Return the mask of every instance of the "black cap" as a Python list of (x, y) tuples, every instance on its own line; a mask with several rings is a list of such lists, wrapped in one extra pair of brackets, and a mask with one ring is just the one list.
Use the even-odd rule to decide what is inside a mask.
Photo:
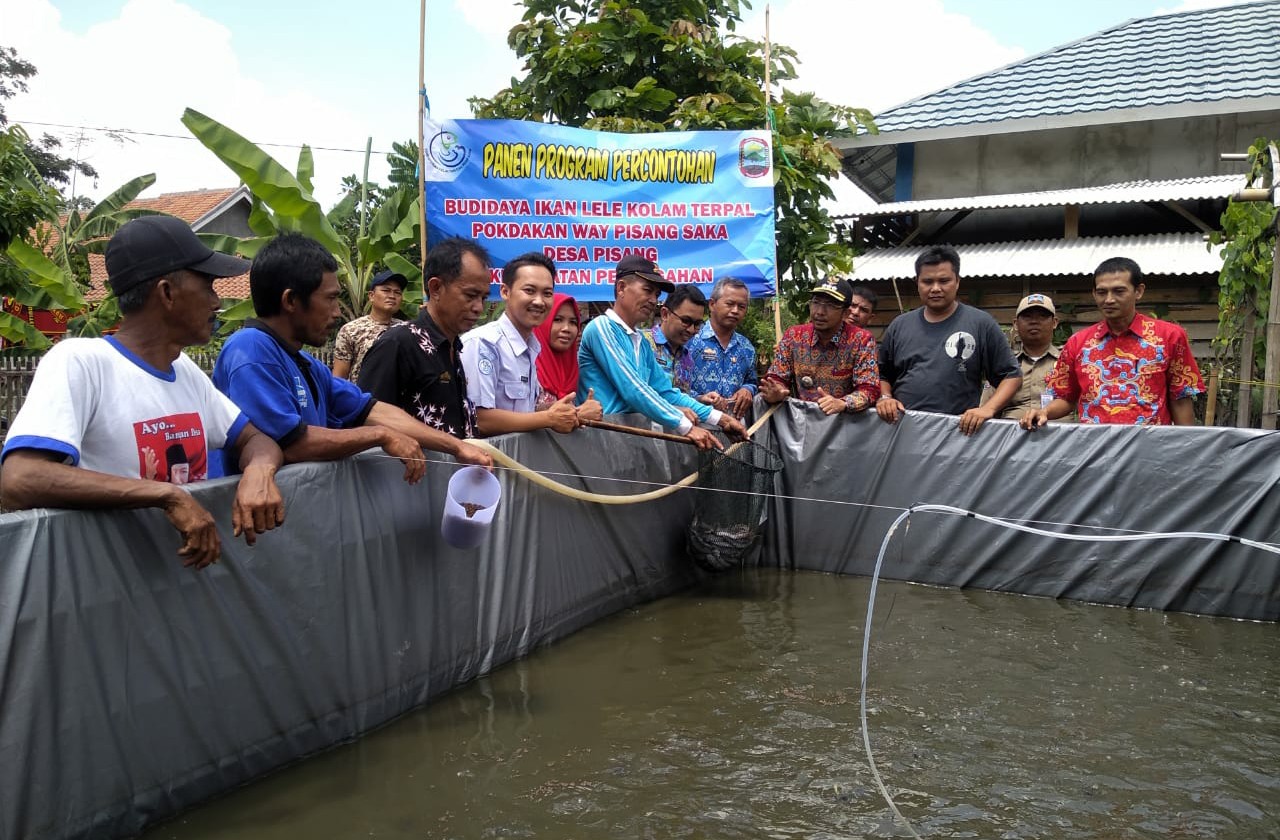
[(648, 280), (662, 290), (669, 293), (675, 290), (675, 285), (662, 276), (655, 263), (638, 254), (631, 254), (618, 261), (616, 268), (615, 279), (621, 279), (627, 276), (636, 275)]
[(831, 278), (821, 282), (811, 290), (811, 295), (822, 295), (830, 298), (838, 303), (843, 307), (849, 305), (852, 295), (852, 285), (848, 280)]
[(203, 243), (183, 220), (167, 215), (154, 215), (136, 218), (122, 226), (111, 239), (105, 251), (105, 260), (109, 283), (114, 293), (119, 295), (147, 281), (180, 269), (187, 269), (215, 277), (232, 277), (247, 273), (250, 263), (240, 258), (216, 252)]
[(389, 269), (377, 273), (371, 280), (369, 284), (369, 290), (381, 285), (390, 282), (395, 282), (403, 289), (407, 288), (408, 282), (406, 277), (402, 274)]

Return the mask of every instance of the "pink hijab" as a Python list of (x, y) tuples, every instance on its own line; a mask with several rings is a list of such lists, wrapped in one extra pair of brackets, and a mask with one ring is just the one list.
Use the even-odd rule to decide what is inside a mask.
[[(577, 389), (579, 372), (578, 353), (582, 321), (581, 314), (574, 298), (566, 294), (555, 293), (550, 313), (543, 323), (534, 328), (534, 333), (542, 347), (536, 361), (538, 379), (544, 391), (554, 395), (555, 399), (560, 399)], [(550, 333), (554, 319), (565, 303), (570, 304), (579, 329), (572, 346), (565, 351), (555, 351), (550, 346)]]

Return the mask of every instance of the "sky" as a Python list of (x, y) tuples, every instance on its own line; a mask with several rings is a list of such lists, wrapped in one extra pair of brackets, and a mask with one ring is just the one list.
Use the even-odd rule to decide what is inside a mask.
[[(158, 181), (144, 195), (236, 185), (235, 175), (188, 134), (179, 119), (188, 106), (220, 121), (265, 148), (292, 171), (303, 142), (316, 150), (316, 197), (327, 208), (338, 200), (342, 176), (361, 173), (366, 141), (372, 137), (371, 181), (386, 181), (385, 155), (393, 141), (416, 139), (420, 5), (412, 0), (364, 0), (360, 3), (239, 0), (0, 0), (0, 45), (13, 47), (39, 71), (28, 90), (6, 103), (7, 116), (33, 134), (50, 133), (64, 141), (63, 153), (89, 162), (101, 173), (95, 184), (79, 178), (74, 191), (98, 199), (137, 175), (154, 172)], [(814, 91), (826, 100), (877, 111), (1137, 17), (1223, 4), (1227, 0), (1077, 0), (1069, 4), (993, 0), (777, 0), (770, 3), (770, 37), (799, 52), (799, 79), (784, 84), (790, 89)], [(520, 63), (506, 45), (506, 33), (520, 18), (522, 7), (511, 0), (426, 0), (425, 85), (435, 118), (469, 118), (468, 97), (493, 95), (520, 74)], [(757, 0), (738, 31), (750, 37), (763, 38), (765, 4)], [(840, 208), (847, 211), (869, 202), (847, 180), (837, 185)]]

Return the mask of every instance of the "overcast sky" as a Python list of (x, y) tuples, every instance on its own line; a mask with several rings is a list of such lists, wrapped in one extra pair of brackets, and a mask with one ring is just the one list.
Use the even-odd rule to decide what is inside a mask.
[[(0, 0), (0, 44), (11, 46), (39, 69), (29, 92), (6, 103), (10, 120), (63, 139), (64, 153), (87, 160), (102, 173), (96, 184), (78, 181), (76, 191), (97, 198), (135, 176), (154, 171), (159, 179), (147, 194), (235, 185), (234, 175), (187, 133), (179, 120), (186, 106), (202, 111), (262, 145), (293, 170), (301, 142), (316, 148), (316, 195), (326, 207), (336, 201), (342, 176), (360, 172), (366, 138), (372, 137), (375, 153), (389, 150), (391, 141), (416, 138), (419, 4), (413, 0), (366, 0), (360, 3), (281, 0)], [(1013, 0), (780, 0), (771, 4), (771, 38), (800, 52), (800, 79), (787, 86), (812, 91), (831, 101), (877, 111), (1136, 17), (1224, 3), (1214, 0), (1078, 0), (1066, 5)], [(426, 84), (435, 117), (468, 117), (467, 97), (493, 95), (521, 70), (506, 44), (506, 31), (520, 19), (521, 7), (508, 0), (427, 0)], [(763, 38), (764, 3), (756, 3), (740, 33)], [(381, 154), (374, 154), (370, 179), (384, 181), (387, 168)], [(839, 192), (846, 202), (858, 202), (850, 184)], [(118, 140), (97, 129), (118, 129)]]

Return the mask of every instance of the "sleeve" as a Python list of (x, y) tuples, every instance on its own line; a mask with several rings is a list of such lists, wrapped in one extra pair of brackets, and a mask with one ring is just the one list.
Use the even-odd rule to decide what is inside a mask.
[(354, 360), (355, 352), (355, 344), (353, 334), (353, 322), (348, 322), (339, 331), (335, 340), (333, 355), (334, 360), (338, 360), (350, 362)]
[(1170, 360), (1167, 378), (1169, 397), (1172, 401), (1196, 396), (1206, 392), (1201, 374), (1194, 356), (1190, 350), (1187, 335), (1182, 328), (1178, 327), (1170, 348)]
[(793, 350), (794, 340), (792, 331), (788, 329), (784, 334), (776, 348), (774, 358), (766, 374), (768, 378), (776, 379), (792, 388), (794, 375), (793, 366)]
[(491, 409), (496, 407), (498, 378), (500, 366), (496, 347), (481, 336), (471, 336), (463, 340), (461, 359), (466, 376), (468, 397), (477, 409)]
[(229, 365), (226, 380), (226, 395), (246, 413), (253, 424), (284, 448), (303, 434), (306, 424), (297, 408), (293, 375), (277, 364), (259, 362)]
[(330, 370), (318, 361), (312, 365), (313, 375), (328, 383), (328, 411), (327, 424), (333, 427), (347, 429), (363, 425), (375, 401), (372, 396), (364, 392), (356, 385), (347, 380), (334, 376)]
[(880, 380), (876, 344), (870, 333), (865, 330), (860, 330), (858, 335), (853, 374), (853, 392), (859, 392), (868, 398), (873, 405), (880, 396)]
[(983, 334), (985, 365), (988, 381), (994, 388), (1005, 380), (1015, 377), (1021, 377), (1021, 368), (1010, 346), (1008, 338), (993, 319), (985, 318)]
[(898, 320), (894, 319), (886, 329), (879, 344), (877, 354), (879, 378), (894, 385), (897, 379), (898, 371), (894, 363), (894, 355), (893, 351), (898, 329)]
[[(675, 388), (672, 378), (663, 371), (652, 354), (642, 354), (642, 364), (644, 359), (653, 366), (649, 372), (648, 381), (650, 386), (659, 397), (671, 405), (687, 407), (693, 411), (700, 421), (705, 422), (712, 420), (712, 408), (700, 402)], [(681, 419), (687, 421), (687, 418), (680, 414)]]
[(371, 394), (376, 400), (400, 406), (399, 390), (400, 372), (400, 353), (395, 332), (389, 329), (373, 342), (363, 359), (358, 379), (358, 387), (365, 392)]
[(22, 407), (10, 426), (4, 447), (0, 454), (0, 461), (10, 453), (20, 449), (35, 449), (60, 454), (66, 464), (79, 464), (82, 443), (88, 418), (94, 414), (101, 386), (86, 363), (73, 352), (73, 344), (68, 341), (56, 345), (41, 359)]
[(189, 376), (194, 383), (201, 402), (200, 412), (205, 426), (206, 444), (212, 461), (216, 450), (233, 445), (251, 418), (231, 399), (215, 387), (212, 381), (196, 364), (183, 354), (179, 363), (185, 368), (183, 376)]
[(1079, 351), (1079, 346), (1077, 342), (1069, 340), (1061, 352), (1053, 368), (1047, 376), (1045, 382), (1046, 391), (1051, 391), (1054, 398), (1062, 399), (1074, 404), (1080, 399), (1081, 391), (1077, 378), (1074, 374)]
[(652, 385), (656, 376), (666, 380), (666, 375), (658, 366), (653, 354), (642, 345), (641, 363), (646, 366), (644, 377), (629, 357), (632, 348), (622, 347), (609, 336), (618, 331), (603, 323), (599, 329), (584, 329), (579, 353), (591, 353), (601, 374), (607, 380), (631, 410), (642, 414), (668, 428), (679, 428), (687, 419), (670, 403), (661, 398)]

